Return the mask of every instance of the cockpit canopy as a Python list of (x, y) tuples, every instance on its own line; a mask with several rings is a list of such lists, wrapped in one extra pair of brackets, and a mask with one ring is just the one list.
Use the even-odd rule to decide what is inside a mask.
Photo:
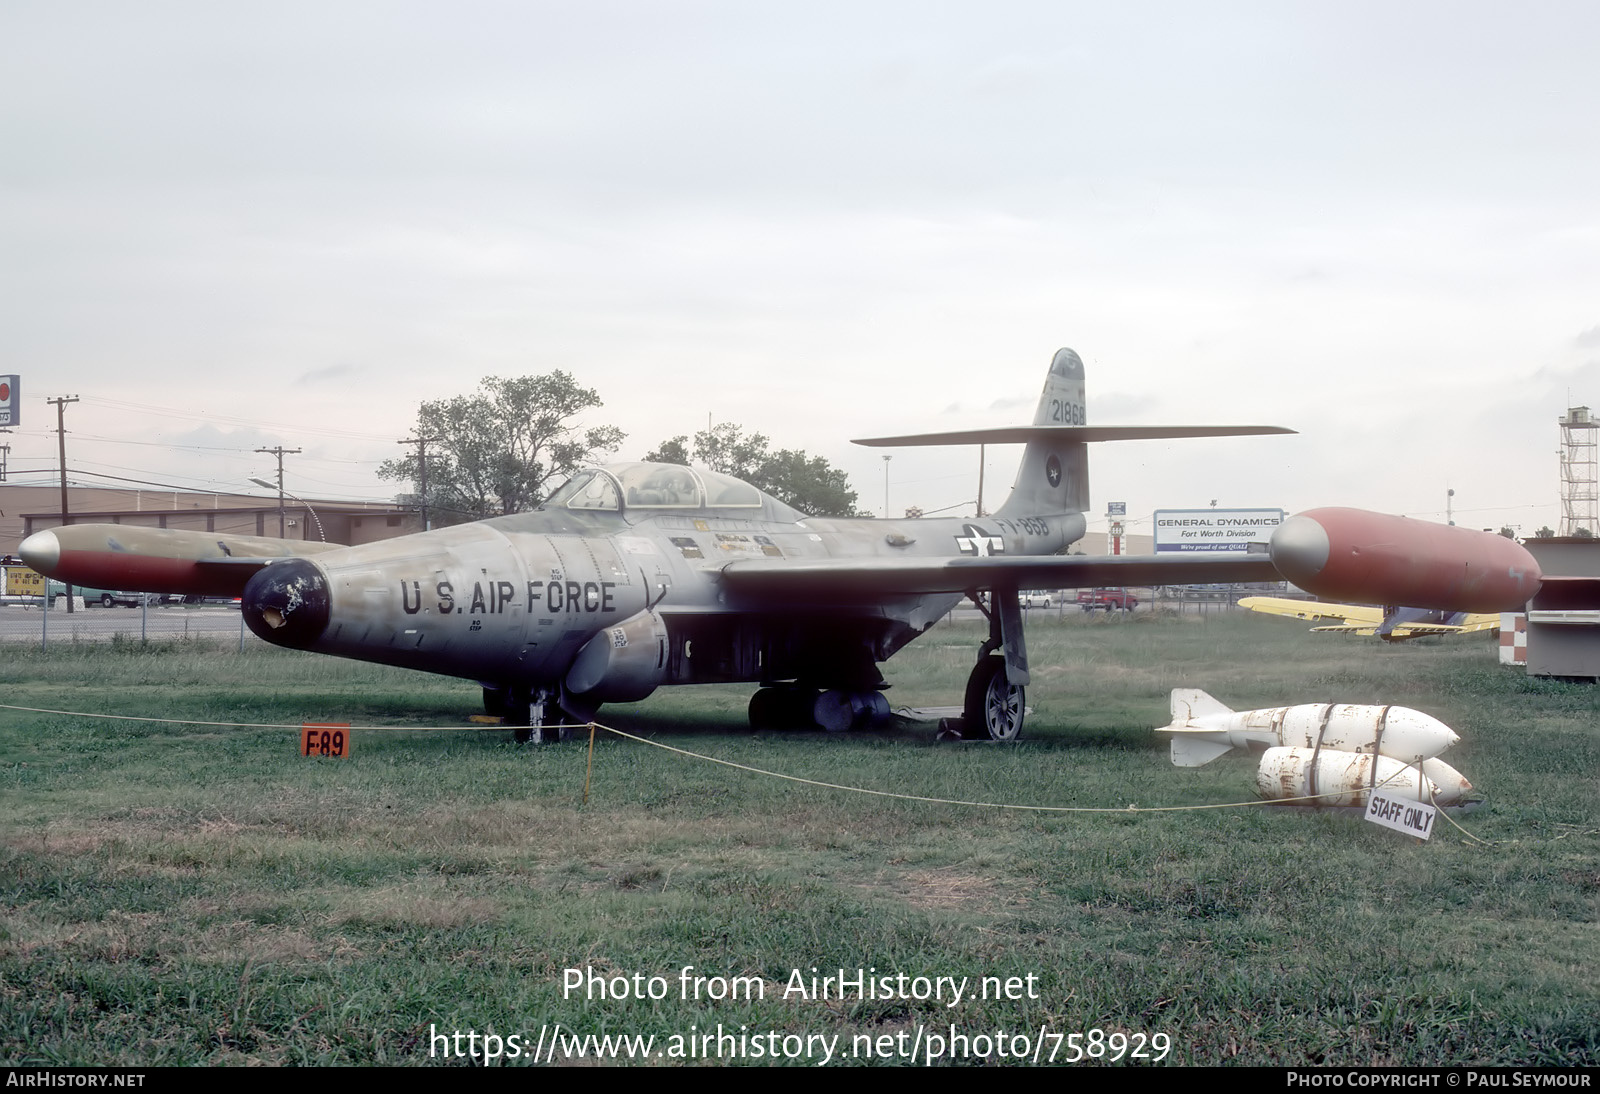
[(679, 510), (719, 509), (744, 511), (737, 515), (758, 516), (770, 499), (746, 482), (712, 471), (671, 464), (633, 463), (580, 470), (545, 501), (545, 508), (618, 512), (624, 509)]

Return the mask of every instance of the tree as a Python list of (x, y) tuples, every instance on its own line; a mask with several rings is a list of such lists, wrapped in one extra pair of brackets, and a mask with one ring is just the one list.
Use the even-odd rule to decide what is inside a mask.
[(687, 466), (690, 462), (687, 436), (681, 435), (663, 442), (656, 450), (646, 454), (643, 458), (645, 462), (677, 464)]
[[(822, 516), (856, 516), (857, 493), (849, 488), (848, 476), (821, 457), (811, 457), (801, 450), (770, 451), (767, 437), (758, 433), (745, 435), (739, 425), (724, 422), (694, 435), (693, 459), (703, 467), (747, 481), (783, 502), (807, 514)], [(646, 461), (687, 464), (691, 461), (687, 437), (679, 436), (660, 443), (657, 449), (645, 456)]]
[[(435, 524), (445, 525), (530, 510), (542, 502), (550, 488), (602, 453), (614, 450), (626, 436), (614, 426), (584, 428), (571, 420), (580, 413), (603, 406), (595, 390), (581, 387), (568, 373), (557, 371), (544, 375), (505, 379), (486, 377), (476, 394), (422, 403), (417, 413), (417, 435), (428, 437), (428, 505)], [(384, 479), (418, 482), (421, 476), (416, 453), (382, 463), (377, 473)]]
[(1553, 538), (1555, 535), (1555, 531), (1547, 526), (1541, 526), (1535, 533), (1535, 538)]
[(757, 486), (795, 508), (812, 515), (827, 516), (858, 516), (856, 508), (857, 493), (849, 488), (848, 478), (843, 471), (833, 467), (822, 457), (809, 457), (803, 450), (782, 450), (769, 456), (760, 467)]

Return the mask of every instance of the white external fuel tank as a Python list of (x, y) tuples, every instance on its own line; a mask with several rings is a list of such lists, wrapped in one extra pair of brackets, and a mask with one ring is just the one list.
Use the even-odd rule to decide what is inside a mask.
[(1435, 757), (1460, 740), (1449, 726), (1426, 714), (1406, 707), (1344, 704), (1313, 704), (1235, 711), (1199, 689), (1174, 689), (1171, 694), (1172, 723), (1155, 731), (1172, 735), (1171, 754), (1174, 765), (1190, 767), (1204, 765), (1233, 749), (1250, 747), (1320, 749), (1385, 756), (1405, 765)]
[(1374, 789), (1392, 798), (1402, 798), (1435, 805), (1458, 804), (1471, 785), (1456, 771), (1436, 758), (1412, 766), (1385, 756), (1323, 748), (1273, 747), (1264, 752), (1257, 772), (1257, 791), (1262, 798), (1271, 801), (1304, 800), (1303, 804), (1329, 806), (1363, 806)]

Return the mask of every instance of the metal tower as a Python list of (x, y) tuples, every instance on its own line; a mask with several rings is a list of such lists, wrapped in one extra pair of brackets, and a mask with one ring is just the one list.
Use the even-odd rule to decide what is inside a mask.
[(1570, 408), (1559, 422), (1561, 429), (1562, 524), (1558, 535), (1567, 536), (1600, 534), (1600, 477), (1597, 473), (1596, 424), (1587, 406)]

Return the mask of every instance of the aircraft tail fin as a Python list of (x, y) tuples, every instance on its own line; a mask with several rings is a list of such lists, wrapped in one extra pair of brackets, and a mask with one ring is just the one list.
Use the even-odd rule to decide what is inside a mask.
[(1026, 444), (1024, 454), (1012, 493), (994, 515), (1007, 518), (1087, 512), (1090, 506), (1087, 464), (1087, 444), (1100, 441), (1244, 436), (1294, 432), (1280, 427), (1251, 425), (1241, 426), (1087, 425), (1083, 363), (1075, 351), (1064, 347), (1054, 354), (1033, 421), (1031, 425), (961, 430), (855, 439), (854, 443), (876, 447), (900, 447), (944, 445)]
[(1180, 732), (1171, 739), (1171, 762), (1178, 767), (1196, 767), (1205, 765), (1232, 750), (1233, 746), (1225, 740), (1219, 740), (1207, 731), (1187, 731), (1197, 736), (1187, 736)]
[(1090, 508), (1086, 442), (1069, 432), (1054, 433), (1060, 427), (1083, 427), (1086, 423), (1084, 366), (1076, 351), (1063, 347), (1053, 356), (1032, 424), (1046, 429), (1029, 434), (1012, 492), (995, 514), (1002, 517), (1046, 513), (1085, 512)]
[(1202, 690), (1178, 688), (1172, 690), (1170, 700), (1171, 724), (1158, 731), (1173, 734), (1171, 742), (1171, 761), (1177, 767), (1197, 767), (1206, 764), (1232, 750), (1234, 746), (1225, 733), (1194, 725), (1197, 719), (1213, 715), (1233, 713), (1231, 709)]
[(1217, 700), (1201, 689), (1174, 688), (1170, 696), (1170, 709), (1173, 727), (1185, 727), (1197, 719), (1213, 715), (1235, 713), (1231, 708)]

